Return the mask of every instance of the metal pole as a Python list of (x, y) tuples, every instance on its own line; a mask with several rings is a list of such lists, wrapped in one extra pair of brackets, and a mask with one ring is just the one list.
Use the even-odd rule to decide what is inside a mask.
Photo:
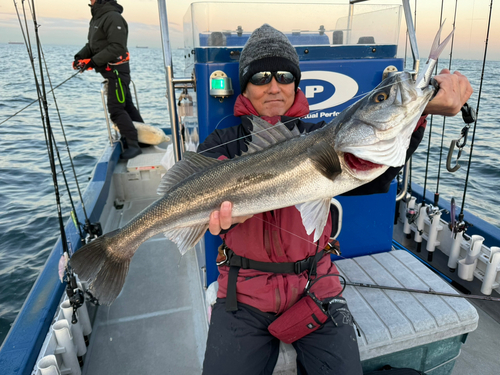
[(181, 152), (179, 134), (179, 126), (177, 116), (175, 97), (175, 92), (173, 80), (172, 56), (168, 31), (168, 22), (166, 4), (166, 0), (158, 0), (159, 15), (163, 54), (164, 54), (164, 63), (166, 75), (166, 81), (167, 91), (166, 95), (168, 102), (173, 144), (175, 161), (179, 161), (181, 158)]
[(405, 15), (405, 19), (407, 27), (413, 59), (413, 72), (415, 77), (418, 72), (419, 68), (419, 54), (417, 42), (416, 38), (416, 34), (410, 8), (409, 0), (403, 0), (403, 7)]
[(402, 199), (406, 196), (408, 188), (409, 174), (409, 169), (410, 161), (407, 161), (404, 168), (403, 179), (403, 183), (401, 191), (397, 196), (396, 199), (396, 201), (398, 201)]

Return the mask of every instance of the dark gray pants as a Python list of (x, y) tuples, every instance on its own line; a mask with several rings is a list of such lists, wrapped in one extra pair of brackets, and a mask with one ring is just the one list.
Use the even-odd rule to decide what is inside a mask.
[[(263, 375), (272, 374), (279, 355), (279, 340), (270, 334), (267, 328), (277, 317), (272, 314), (264, 313), (250, 306), (238, 302), (237, 312), (225, 312), (225, 299), (218, 299), (212, 312), (203, 369), (203, 375), (234, 375)], [(297, 375), (318, 375), (322, 374), (349, 375), (361, 375), (362, 371), (356, 335), (352, 318), (346, 304), (335, 303), (329, 305), (329, 309), (338, 326), (330, 319), (320, 328), (292, 344), (297, 352)]]
[(105, 71), (100, 74), (108, 80), (107, 105), (111, 120), (116, 124), (119, 129), (121, 136), (134, 141), (137, 141), (137, 131), (132, 121), (144, 122), (133, 102), (129, 86), (130, 84), (130, 74), (123, 72), (119, 72), (118, 75), (112, 71)]

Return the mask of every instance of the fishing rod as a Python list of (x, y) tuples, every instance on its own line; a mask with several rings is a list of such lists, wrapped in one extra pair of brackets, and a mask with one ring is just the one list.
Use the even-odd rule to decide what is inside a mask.
[[(69, 146), (56, 98), (55, 95), (54, 90), (55, 89), (51, 89), (55, 106), (58, 116), (62, 134), (64, 139), (69, 160), (74, 177), (77, 190), (82, 209), (85, 219), (84, 229), (88, 234), (88, 236), (98, 236), (102, 231), (99, 224), (91, 224), (87, 214), (86, 209), (77, 176)], [(82, 242), (86, 242), (81, 229), (80, 224), (77, 217), (76, 210), (71, 194), (64, 170), (62, 166), (62, 163), (56, 143), (54, 143), (56, 149), (59, 162), (64, 180), (68, 191), (68, 195), (72, 209), (72, 218), (74, 214), (74, 221), (80, 235)], [(46, 72), (49, 83), (52, 88), (52, 84), (43, 49), (41, 49)], [(77, 72), (74, 76), (81, 72)]]
[[(55, 87), (53, 87), (43, 50), (40, 42), (40, 49), (44, 64), (47, 76), (51, 89), (48, 93), (52, 93), (53, 99), (61, 128), (62, 133), (66, 147), (77, 190), (85, 219), (85, 224), (81, 224), (78, 219), (75, 206), (69, 186), (65, 171), (57, 145), (53, 136), (52, 137), (61, 171), (65, 184), (72, 209), (71, 214), (75, 226), (79, 233), (82, 242), (86, 242), (86, 240), (82, 232), (81, 225), (87, 233), (87, 241), (90, 235), (97, 236), (102, 230), (99, 224), (91, 224), (87, 214), (85, 205), (82, 196), (72, 157), (65, 132), (54, 90), (81, 72), (77, 72), (67, 79)], [(29, 56), (33, 59), (31, 51), (28, 49)], [(35, 102), (41, 100), (38, 99), (28, 105), (28, 106)], [(24, 37), (24, 29), (22, 29), (23, 35)], [(29, 33), (27, 33), (28, 37), (29, 39)], [(36, 72), (35, 74), (35, 81), (36, 79)], [(30, 7), (31, 12), (33, 12)], [(26, 28), (28, 30), (27, 25)]]
[[(428, 176), (429, 166), (429, 162), (431, 150), (431, 140), (432, 136), (433, 118), (435, 117), (431, 114), (429, 122), (428, 143), (426, 161), (425, 173), (423, 191), (422, 203), (422, 207), (424, 207), (426, 203), (425, 201)], [(441, 7), (440, 14), (439, 25), (442, 25), (443, 10), (444, 4), (444, 0), (441, 0)], [(436, 62), (435, 71), (435, 75), (437, 75), (438, 68), (439, 62), (439, 58)], [(421, 246), (421, 242), (419, 242), (417, 246)], [(420, 252), (420, 248), (418, 248), (417, 251)], [(453, 35), (452, 38), (453, 40)]]
[[(436, 185), (436, 190), (434, 196), (434, 206), (438, 206), (439, 198), (439, 192), (440, 178), (442, 158), (444, 145), (444, 136), (445, 132), (446, 116), (443, 116), (443, 120), (441, 141), (440, 154), (438, 166), (438, 171)], [(453, 34), (451, 42), (450, 53), (448, 68), (451, 72), (452, 60), (453, 60), (454, 40), (455, 35)], [(454, 15), (453, 24), (453, 28), (456, 28), (456, 19), (458, 3), (458, 0), (455, 1)]]
[(459, 223), (463, 221), (464, 213), (465, 200), (470, 172), (473, 150), (476, 131), (477, 125), (477, 115), (479, 114), (479, 110), (481, 97), (482, 87), (484, 79), (484, 75), (485, 65), (487, 54), (491, 20), (493, 0), (491, 0), (486, 37), (482, 68), (479, 89), (478, 96), (478, 100), (475, 112), (476, 112), (476, 118), (474, 122), (473, 132), (472, 136), (467, 169), (463, 195), (461, 209), (459, 216)]
[[(83, 291), (78, 288), (75, 275), (67, 261), (70, 256), (69, 248), (63, 221), (59, 189), (54, 154), (54, 147), (56, 143), (52, 130), (49, 116), (42, 62), (41, 49), (41, 43), (38, 30), (39, 26), (37, 21), (34, 3), (34, 0), (32, 0), (31, 13), (34, 26), (37, 47), (39, 66), (40, 82), (38, 81), (33, 56), (31, 49), (31, 44), (27, 43), (28, 52), (34, 75), (38, 96), (42, 122), (43, 126), (55, 194), (61, 240), (61, 244), (63, 251), (62, 259), (66, 261), (64, 264), (64, 272), (66, 276), (66, 292), (73, 310), (72, 323), (77, 323), (77, 318), (76, 313), (77, 309), (83, 305), (84, 299)], [(29, 30), (27, 26), (26, 22), (26, 33), (29, 41)], [(23, 2), (23, 9), (24, 19), (26, 20), (26, 13)], [(14, 2), (17, 12), (17, 4)], [(61, 170), (64, 170), (61, 163)]]
[(485, 301), (500, 302), (500, 298), (498, 297), (475, 295), (468, 295), (457, 292), (453, 293), (440, 292), (436, 291), (431, 288), (427, 290), (416, 289), (399, 287), (385, 286), (381, 285), (364, 283), (356, 282), (350, 282), (346, 281), (345, 283), (347, 286), (362, 287), (374, 289), (390, 290), (414, 293), (434, 295), (441, 296), (452, 297), (456, 297), (468, 299), (485, 300)]

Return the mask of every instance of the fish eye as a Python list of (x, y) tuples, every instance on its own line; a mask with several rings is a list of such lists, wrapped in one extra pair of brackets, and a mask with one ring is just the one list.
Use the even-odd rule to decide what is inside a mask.
[(377, 103), (379, 103), (385, 101), (388, 97), (388, 95), (384, 92), (379, 92), (381, 93), (377, 93), (374, 97), (374, 101)]

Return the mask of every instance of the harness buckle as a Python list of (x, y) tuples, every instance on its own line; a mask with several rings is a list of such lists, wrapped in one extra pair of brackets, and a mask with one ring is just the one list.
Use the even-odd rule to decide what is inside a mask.
[(217, 266), (221, 266), (227, 263), (228, 259), (228, 257), (226, 251), (227, 247), (222, 244), (218, 249), (218, 255), (217, 259), (222, 259), (219, 261), (216, 260), (216, 264)]

